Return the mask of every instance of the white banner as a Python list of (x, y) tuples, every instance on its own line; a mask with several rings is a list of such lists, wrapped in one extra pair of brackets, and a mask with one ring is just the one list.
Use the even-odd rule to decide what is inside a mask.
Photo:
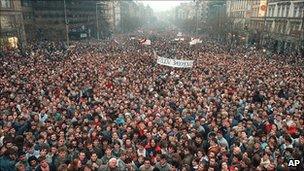
[(85, 33), (81, 33), (80, 36), (82, 38), (86, 38), (87, 36), (87, 34)]
[(141, 44), (145, 45), (151, 45), (151, 40), (147, 39), (146, 41)]
[(184, 38), (176, 38), (173, 40), (178, 41), (184, 41)]
[(202, 40), (198, 39), (195, 39), (191, 38), (191, 41), (189, 43), (190, 45), (194, 45), (200, 43), (202, 43)]
[(182, 36), (182, 33), (180, 32), (178, 32), (177, 36), (180, 37)]
[(158, 64), (172, 67), (183, 68), (192, 68), (193, 66), (193, 62), (195, 61), (191, 60), (180, 60), (167, 58), (161, 57), (158, 56), (157, 62)]

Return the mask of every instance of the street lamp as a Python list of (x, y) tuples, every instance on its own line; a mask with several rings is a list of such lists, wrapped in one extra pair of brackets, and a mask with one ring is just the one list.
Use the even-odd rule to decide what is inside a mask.
[(97, 2), (95, 5), (96, 9), (95, 7), (96, 11), (95, 10), (96, 19), (96, 25), (97, 39), (99, 40), (100, 39), (100, 35), (99, 22), (99, 17), (98, 17), (100, 13), (100, 11), (98, 14), (98, 6), (96, 5), (105, 5), (105, 2)]
[(64, 1), (64, 9), (65, 21), (66, 35), (67, 46), (69, 47), (69, 37), (68, 32), (69, 34), (69, 29), (67, 17), (66, 4), (65, 0)]
[(196, 37), (198, 34), (198, 22), (199, 24), (198, 18), (198, 14), (199, 4), (200, 0), (195, 0), (196, 4)]
[(101, 2), (97, 2), (95, 5), (96, 9), (95, 13), (96, 17), (96, 26), (97, 38), (99, 41), (100, 37), (99, 22), (98, 12), (98, 8), (97, 5), (101, 5), (105, 3)]
[(218, 34), (217, 32), (218, 36), (218, 42), (220, 38), (220, 11), (221, 5), (215, 4), (217, 5), (213, 5), (213, 7), (216, 7), (217, 15), (217, 30)]

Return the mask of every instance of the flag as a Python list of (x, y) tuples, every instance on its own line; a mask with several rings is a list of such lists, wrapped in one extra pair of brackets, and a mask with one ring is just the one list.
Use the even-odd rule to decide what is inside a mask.
[(139, 39), (139, 42), (142, 44), (148, 39), (144, 38), (143, 39)]
[(151, 45), (151, 40), (144, 38), (145, 39), (141, 39), (140, 42), (141, 44), (146, 45)]

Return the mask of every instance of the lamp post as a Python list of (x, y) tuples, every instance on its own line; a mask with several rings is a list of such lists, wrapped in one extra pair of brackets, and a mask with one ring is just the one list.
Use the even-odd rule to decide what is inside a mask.
[[(304, 52), (304, 46), (303, 48), (304, 44), (304, 10), (302, 10), (302, 19), (301, 34), (301, 40), (300, 44), (301, 48), (301, 52), (300, 52), (302, 56)], [(304, 6), (303, 4), (302, 9)]]
[(97, 7), (97, 5), (98, 3), (95, 4), (96, 10), (95, 12), (96, 16), (96, 28), (97, 38), (99, 41), (99, 24), (98, 20), (99, 20), (97, 12), (98, 12)]
[(95, 13), (96, 17), (96, 29), (97, 37), (98, 41), (100, 39), (100, 35), (99, 20), (99, 16), (100, 12), (98, 12), (98, 5), (104, 5), (104, 2), (97, 2), (95, 5), (96, 9)]
[(69, 43), (69, 37), (68, 32), (69, 34), (69, 29), (67, 17), (66, 3), (65, 0), (64, 1), (64, 11), (65, 21), (66, 35), (66, 40), (68, 48), (69, 46), (70, 41)]
[(262, 36), (262, 40), (261, 44), (263, 47), (264, 43), (265, 35), (266, 31), (267, 27), (266, 29), (267, 21), (267, 17), (268, 7), (269, 3), (268, 0), (266, 0), (266, 5), (264, 19), (263, 32)]
[(199, 4), (199, 0), (196, 0), (196, 36), (198, 36), (198, 22), (199, 24), (198, 18), (198, 14)]
[(220, 36), (220, 11), (221, 5), (216, 4), (218, 5), (213, 5), (213, 7), (215, 7), (217, 14), (217, 30), (216, 28), (217, 32), (217, 38), (219, 42)]

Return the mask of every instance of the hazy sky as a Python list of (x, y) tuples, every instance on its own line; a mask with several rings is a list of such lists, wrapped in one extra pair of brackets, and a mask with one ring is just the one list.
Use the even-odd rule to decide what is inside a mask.
[(157, 0), (140, 0), (137, 2), (141, 2), (145, 5), (149, 5), (153, 10), (153, 11), (157, 12), (164, 11), (168, 10), (180, 4), (181, 3), (186, 2), (190, 2), (190, 0), (187, 1), (183, 0), (178, 0), (180, 1), (176, 0), (167, 1)]

